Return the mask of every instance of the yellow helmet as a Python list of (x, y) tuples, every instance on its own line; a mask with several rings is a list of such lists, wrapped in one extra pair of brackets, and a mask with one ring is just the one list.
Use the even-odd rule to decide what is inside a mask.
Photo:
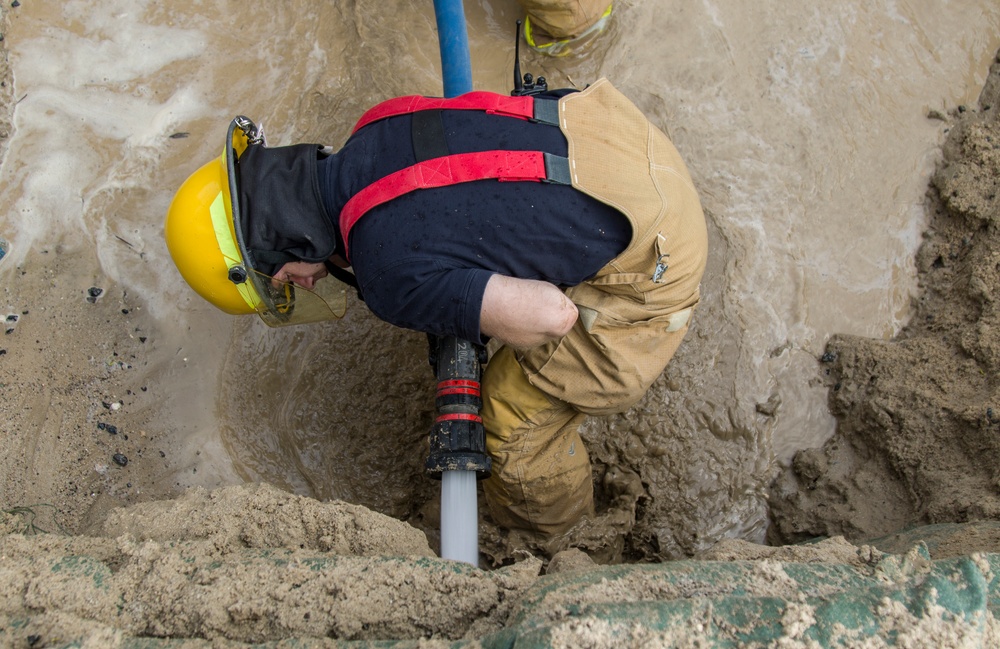
[(246, 117), (239, 116), (230, 123), (223, 155), (204, 165), (188, 177), (176, 193), (168, 210), (165, 223), (165, 238), (172, 259), (186, 282), (201, 296), (224, 312), (236, 315), (256, 313), (270, 326), (285, 326), (342, 317), (346, 309), (346, 286), (331, 278), (316, 286), (328, 289), (319, 294), (272, 278), (252, 268), (243, 239), (238, 201), (232, 200), (238, 193), (236, 162), (249, 145), (263, 144), (263, 132)]

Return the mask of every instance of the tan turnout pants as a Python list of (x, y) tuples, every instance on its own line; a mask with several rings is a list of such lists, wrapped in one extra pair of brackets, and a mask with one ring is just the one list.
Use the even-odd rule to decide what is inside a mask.
[(536, 34), (556, 40), (576, 37), (597, 22), (611, 4), (611, 0), (517, 0), (528, 15)]
[(699, 286), (707, 255), (707, 235), (701, 206), (683, 161), (669, 140), (603, 78), (583, 92), (560, 99), (560, 125), (568, 140), (574, 187), (619, 209), (632, 223), (633, 239), (628, 248), (590, 280), (565, 291), (581, 312), (572, 330), (563, 338), (528, 350), (500, 349), (488, 363), (483, 380), (483, 417), (487, 435), (487, 449), (493, 459), (493, 476), (483, 484), (492, 516), (503, 527), (526, 531), (543, 543), (567, 532), (578, 520), (595, 512), (590, 462), (578, 429), (588, 415), (606, 415), (625, 411), (643, 396), (680, 346), (699, 298)]

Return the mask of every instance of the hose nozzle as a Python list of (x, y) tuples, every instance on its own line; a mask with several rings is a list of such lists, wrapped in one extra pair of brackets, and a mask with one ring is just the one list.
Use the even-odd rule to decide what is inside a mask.
[(482, 405), (480, 377), (486, 353), (483, 347), (452, 336), (444, 337), (429, 336), (430, 350), (430, 361), (438, 380), (436, 399), (437, 417), (430, 433), (430, 451), (425, 464), (426, 473), (439, 480), (444, 471), (475, 471), (478, 479), (489, 478), (491, 471), (491, 460), (485, 450), (485, 433), (480, 412)]

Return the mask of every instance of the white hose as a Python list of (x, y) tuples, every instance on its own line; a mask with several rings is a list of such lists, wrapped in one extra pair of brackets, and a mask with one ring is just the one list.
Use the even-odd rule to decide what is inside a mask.
[(477, 480), (475, 471), (443, 471), (441, 484), (441, 558), (465, 562), (479, 567), (478, 534)]

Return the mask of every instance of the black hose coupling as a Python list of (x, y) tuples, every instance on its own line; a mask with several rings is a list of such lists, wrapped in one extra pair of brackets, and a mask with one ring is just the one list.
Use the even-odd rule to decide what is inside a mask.
[(486, 351), (484, 347), (453, 336), (438, 337), (429, 335), (430, 361), (438, 381), (436, 399), (437, 416), (430, 433), (430, 450), (425, 464), (426, 472), (433, 478), (440, 479), (444, 470), (475, 471), (478, 479), (489, 478), (491, 471), (491, 460), (485, 450), (485, 433), (480, 413), (482, 402), (480, 381), (482, 366), (486, 361)]

